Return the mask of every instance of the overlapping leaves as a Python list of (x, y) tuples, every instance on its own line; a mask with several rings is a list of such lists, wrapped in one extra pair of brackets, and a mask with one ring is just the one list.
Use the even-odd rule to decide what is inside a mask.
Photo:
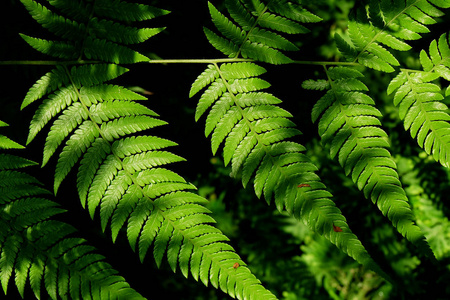
[(368, 67), (386, 72), (394, 72), (394, 66), (398, 66), (399, 62), (391, 52), (387, 48), (400, 51), (405, 51), (412, 48), (405, 41), (421, 39), (421, 34), (429, 32), (427, 26), (436, 23), (436, 18), (441, 17), (444, 13), (438, 8), (450, 8), (450, 2), (437, 0), (415, 0), (411, 1), (395, 0), (383, 0), (379, 1), (371, 0), (369, 4), (368, 10), (361, 5), (355, 12), (354, 16), (349, 20), (348, 29), (348, 37), (343, 36), (336, 34), (335, 39), (339, 49), (349, 61), (358, 62)]
[(434, 40), (430, 45), (429, 50), (429, 56), (423, 49), (420, 54), (420, 61), (424, 70), (423, 72), (416, 72), (408, 70), (402, 70), (391, 82), (388, 88), (388, 94), (392, 93), (396, 91), (394, 98), (394, 104), (399, 107), (399, 116), (404, 122), (405, 130), (409, 130), (413, 138), (417, 138), (418, 144), (429, 154), (446, 167), (450, 167), (450, 116), (448, 113), (448, 107), (441, 101), (445, 98), (441, 91), (441, 87), (433, 82), (440, 77), (450, 82), (450, 48), (446, 34), (442, 34), (438, 41)]
[[(97, 253), (95, 248), (87, 244), (85, 240), (74, 236), (76, 229), (65, 223), (55, 220), (54, 216), (64, 211), (54, 202), (47, 199), (49, 193), (36, 178), (18, 170), (25, 167), (35, 165), (32, 161), (10, 154), (0, 153), (0, 160), (0, 223), (2, 230), (0, 230), (0, 279), (4, 293), (7, 294), (8, 284), (13, 277), (19, 292), (23, 298), (28, 281), (34, 294), (39, 299), (43, 290), (47, 292), (51, 299), (85, 299), (99, 297), (103, 299), (146, 299), (129, 287), (131, 286)], [(23, 148), (19, 145), (1, 135), (0, 149)]]
[(347, 225), (345, 218), (330, 198), (332, 196), (315, 173), (316, 167), (303, 153), (306, 148), (290, 139), (300, 134), (290, 119), (291, 114), (277, 106), (282, 101), (263, 90), (269, 87), (269, 83), (257, 77), (265, 72), (265, 69), (253, 63), (235, 63), (231, 64), (211, 65), (199, 76), (192, 86), (191, 97), (206, 87), (197, 105), (196, 120), (209, 110), (206, 120), (206, 135), (212, 134), (212, 149), (214, 154), (223, 142), (223, 149), (225, 164), (231, 163), (231, 175), (235, 177), (240, 176), (245, 187), (252, 178), (256, 195), (261, 198), (262, 194), (269, 204), (273, 199), (279, 211), (286, 210), (296, 218), (305, 222), (313, 230), (324, 236), (355, 260), (387, 277), (372, 260), (360, 242)]
[(296, 34), (309, 32), (309, 30), (302, 25), (302, 23), (317, 22), (321, 20), (319, 17), (307, 11), (298, 4), (284, 0), (280, 1), (238, 0), (227, 0), (225, 2), (231, 19), (222, 14), (209, 2), (209, 7), (213, 22), (221, 34), (221, 36), (206, 28), (204, 30), (208, 39), (213, 46), (227, 56), (236, 58), (240, 56), (274, 64), (280, 64), (292, 62), (293, 61), (280, 51), (295, 51), (299, 48), (281, 34)]
[(210, 224), (215, 222), (204, 205), (206, 199), (190, 192), (195, 187), (164, 166), (184, 159), (164, 149), (176, 143), (143, 133), (148, 130), (164, 124), (151, 109), (134, 101), (146, 98), (120, 86), (106, 83), (128, 71), (124, 68), (107, 62), (122, 63), (134, 63), (148, 59), (144, 56), (120, 44), (140, 43), (161, 30), (129, 28), (125, 23), (150, 19), (167, 12), (149, 6), (117, 1), (75, 2), (54, 0), (49, 3), (72, 19), (57, 15), (34, 1), (23, 0), (26, 6), (34, 18), (44, 27), (67, 41), (48, 41), (26, 38), (32, 46), (57, 57), (85, 63), (84, 59), (102, 60), (79, 66), (70, 67), (64, 64), (43, 76), (30, 90), (22, 104), (22, 108), (38, 100), (43, 99), (31, 121), (28, 143), (51, 122), (44, 149), (43, 166), (59, 152), (55, 174), (54, 189), (56, 193), (62, 182), (78, 163), (77, 185), (82, 205), (88, 209), (93, 218), (98, 209), (103, 231), (110, 224), (113, 241), (124, 228), (132, 249), (138, 252), (143, 261), (152, 245), (154, 259), (159, 267), (165, 255), (174, 272), (178, 266), (185, 277), (191, 273), (195, 280), (200, 280), (206, 285), (211, 284), (232, 296), (241, 299), (273, 299), (274, 295), (263, 287), (228, 243), (228, 239), (217, 229)]
[[(55, 192), (74, 166), (79, 162), (78, 176), (78, 189), (82, 204), (88, 208), (93, 218), (98, 208), (103, 231), (110, 223), (113, 241), (125, 226), (130, 246), (138, 252), (143, 261), (152, 245), (154, 257), (159, 267), (165, 255), (174, 272), (178, 265), (186, 278), (190, 270), (193, 277), (206, 285), (210, 282), (216, 287), (238, 298), (273, 297), (250, 272), (231, 246), (225, 242), (229, 240), (217, 229), (209, 224), (215, 221), (209, 216), (209, 212), (203, 205), (206, 199), (187, 191), (196, 188), (181, 177), (163, 166), (184, 159), (163, 149), (176, 144), (170, 141), (153, 136), (143, 135), (142, 131), (165, 124), (149, 108), (130, 100), (143, 100), (143, 97), (122, 87), (99, 82), (95, 84), (83, 78), (84, 74), (92, 74), (99, 65), (88, 65), (67, 70), (66, 75), (71, 83), (85, 83), (81, 85), (62, 86), (42, 102), (31, 122), (29, 142), (51, 119), (55, 118), (48, 134), (44, 149), (44, 164), (64, 145), (59, 155), (55, 173)], [(109, 71), (104, 78), (112, 78), (126, 70), (116, 65), (104, 65), (104, 69)], [(31, 89), (32, 93), (44, 89), (39, 83), (47, 81), (42, 79)], [(238, 271), (232, 267), (236, 262), (240, 265)], [(81, 78), (71, 77), (78, 73)]]
[(62, 40), (50, 40), (31, 37), (25, 34), (21, 35), (27, 43), (40, 52), (55, 57), (67, 60), (81, 60), (85, 59), (116, 63), (132, 63), (150, 60), (147, 57), (128, 47), (128, 45), (140, 43), (161, 32), (164, 28), (138, 28), (130, 26), (126, 23), (132, 21), (140, 21), (149, 20), (169, 12), (151, 6), (121, 1), (110, 2), (105, 0), (92, 2), (88, 1), (64, 1), (56, 0), (48, 1), (52, 8), (50, 9), (33, 0), (21, 0), (30, 14), (40, 25)]
[[(364, 77), (360, 72), (354, 69), (343, 67), (325, 68), (328, 78), (328, 91), (315, 105), (312, 112), (312, 122), (319, 120), (319, 133), (323, 143), (329, 145), (332, 159), (336, 157), (340, 164), (367, 198), (369, 198), (392, 223), (403, 236), (416, 245), (426, 254), (434, 257), (419, 227), (415, 224), (414, 217), (404, 190), (399, 179), (395, 163), (388, 149), (389, 145), (385, 131), (381, 127), (379, 119), (382, 115), (374, 106), (374, 101), (364, 92), (368, 89), (357, 77)], [(323, 89), (323, 81), (318, 81), (316, 88), (311, 80), (306, 87), (319, 89)]]

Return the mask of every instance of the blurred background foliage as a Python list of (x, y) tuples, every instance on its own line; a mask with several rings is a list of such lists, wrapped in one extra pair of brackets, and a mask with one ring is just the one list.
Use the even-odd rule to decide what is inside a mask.
[[(418, 224), (423, 229), (438, 260), (437, 265), (420, 256), (414, 247), (401, 238), (391, 225), (358, 190), (336, 162), (329, 159), (328, 151), (320, 144), (316, 126), (311, 122), (309, 112), (323, 93), (301, 90), (302, 80), (323, 77), (322, 68), (302, 65), (266, 66), (269, 71), (265, 76), (272, 85), (271, 92), (285, 102), (281, 105), (292, 113), (303, 135), (299, 141), (308, 148), (308, 154), (319, 168), (319, 175), (335, 197), (335, 202), (345, 215), (350, 226), (374, 258), (399, 284), (394, 287), (370, 271), (366, 270), (324, 239), (312, 233), (301, 223), (276, 211), (274, 205), (268, 206), (263, 199), (257, 199), (251, 187), (243, 189), (241, 183), (230, 178), (228, 168), (222, 165), (221, 158), (211, 156), (209, 140), (203, 134), (204, 120), (194, 123), (195, 100), (187, 98), (190, 86), (205, 65), (142, 65), (131, 66), (132, 71), (120, 78), (117, 83), (133, 88), (149, 97), (147, 105), (170, 123), (154, 134), (176, 141), (180, 145), (172, 150), (188, 160), (173, 168), (197, 186), (199, 194), (210, 200), (208, 207), (217, 221), (217, 225), (230, 239), (232, 244), (258, 278), (281, 299), (290, 300), (313, 299), (450, 299), (450, 232), (449, 211), (450, 189), (449, 185), (450, 171), (442, 167), (424, 153), (404, 130), (390, 96), (386, 94), (387, 85), (394, 75), (367, 70), (362, 70), (366, 76), (363, 80), (384, 116), (382, 122), (390, 138), (399, 173), (416, 215)], [(125, 237), (121, 236), (112, 248), (108, 233), (101, 233), (98, 217), (94, 219), (94, 227), (87, 213), (80, 208), (73, 178), (66, 181), (57, 199), (69, 212), (65, 219), (81, 230), (86, 238), (93, 243), (138, 291), (162, 290), (161, 298), (155, 295), (151, 299), (175, 299), (212, 300), (229, 299), (222, 292), (196, 283), (191, 277), (186, 281), (178, 271), (174, 277), (166, 263), (158, 271), (152, 259), (140, 264), (136, 255), (131, 252)], [(207, 43), (202, 31), (202, 26), (212, 27), (205, 0), (180, 1), (176, 0), (145, 1), (140, 2), (171, 10), (171, 14), (154, 21), (148, 26), (166, 26), (166, 30), (143, 45), (141, 51), (151, 57), (170, 58), (217, 58), (221, 55)], [(298, 60), (333, 61), (340, 59), (333, 40), (334, 33), (345, 31), (349, 12), (355, 4), (355, 0), (303, 0), (306, 8), (323, 18), (323, 22), (309, 26), (311, 33), (296, 37), (301, 50), (290, 57)], [(29, 87), (51, 67), (45, 66), (1, 66), (1, 73), (8, 76), (1, 80), (1, 119), (12, 125), (5, 134), (24, 144), (32, 110), (19, 112), (20, 103)], [(18, 32), (43, 34), (18, 1), (8, 0), (2, 3), (0, 60), (19, 60), (46, 59), (29, 48), (18, 36)], [(418, 54), (432, 40), (448, 30), (449, 16), (432, 26), (432, 32), (419, 42), (413, 44), (414, 50), (396, 54), (403, 67), (419, 69)], [(26, 148), (27, 157), (40, 162), (44, 136)], [(51, 185), (55, 161), (42, 170), (35, 170), (44, 183)], [(221, 0), (210, 1), (222, 9)], [(446, 97), (446, 105), (450, 104), (450, 97)]]

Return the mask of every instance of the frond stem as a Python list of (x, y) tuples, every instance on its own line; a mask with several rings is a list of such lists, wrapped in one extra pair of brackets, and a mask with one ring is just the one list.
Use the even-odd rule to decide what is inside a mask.
[(188, 63), (197, 64), (211, 64), (222, 63), (243, 62), (251, 62), (255, 61), (251, 59), (237, 58), (223, 58), (219, 59), (157, 59), (148, 61), (145, 63), (156, 64), (177, 64), (175, 63), (184, 64), (190, 64)]
[[(219, 59), (156, 59), (144, 62), (142, 63), (157, 64), (218, 64), (223, 63), (246, 62), (256, 62), (252, 59), (236, 58), (221, 58)], [(6, 61), (0, 61), (0, 65), (46, 65), (52, 66), (57, 65), (76, 65), (93, 64), (104, 63), (100, 61), (79, 60), (69, 61), (34, 60), (8, 60)], [(327, 65), (348, 66), (363, 66), (359, 63), (355, 62), (341, 62), (319, 61), (292, 61), (291, 64), (306, 65), (329, 66)], [(420, 70), (415, 72), (421, 72)]]
[(0, 65), (74, 65), (87, 64), (102, 63), (99, 61), (87, 61), (83, 60), (67, 61), (56, 61), (36, 60), (9, 60), (5, 61), (0, 61)]

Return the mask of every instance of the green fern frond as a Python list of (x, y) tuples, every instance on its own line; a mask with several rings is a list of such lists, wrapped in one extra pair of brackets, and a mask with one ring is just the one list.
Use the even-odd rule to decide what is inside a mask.
[[(42, 26), (58, 37), (63, 39), (58, 41), (40, 39), (21, 34), (22, 38), (35, 49), (45, 54), (67, 60), (80, 60), (85, 59), (116, 63), (130, 63), (148, 61), (147, 57), (123, 45), (140, 43), (161, 32), (165, 28), (138, 28), (126, 25), (120, 22), (139, 21), (151, 19), (168, 13), (167, 11), (155, 8), (150, 6), (119, 1), (101, 1), (94, 4), (61, 1), (59, 0), (47, 1), (55, 12), (33, 0), (21, 0), (32, 17)], [(60, 15), (61, 12), (67, 14), (68, 18)]]
[(228, 0), (225, 3), (231, 19), (222, 14), (210, 3), (208, 3), (211, 16), (214, 24), (222, 36), (218, 35), (205, 27), (205, 34), (212, 45), (221, 52), (230, 57), (239, 57), (239, 56), (273, 64), (291, 63), (291, 59), (280, 51), (295, 51), (299, 48), (279, 33), (294, 34), (310, 32), (300, 23), (319, 22), (320, 18), (307, 11), (298, 4), (286, 0), (280, 1), (259, 1)]
[[(0, 232), (0, 280), (3, 291), (6, 296), (12, 276), (20, 294), (23, 298), (28, 280), (35, 297), (41, 299), (41, 291), (45, 290), (52, 299), (67, 299), (70, 295), (71, 299), (88, 298), (99, 296), (103, 299), (145, 299), (130, 287), (126, 281), (97, 253), (95, 248), (88, 245), (85, 240), (74, 236), (75, 229), (67, 224), (51, 219), (56, 215), (64, 212), (56, 203), (41, 196), (50, 193), (39, 187), (40, 183), (34, 176), (15, 170), (36, 164), (31, 161), (14, 155), (1, 153), (0, 158), (0, 193), (0, 222), (2, 230)], [(0, 148), (6, 149), (7, 145), (0, 140)], [(13, 196), (9, 191), (15, 191)]]
[[(273, 198), (278, 211), (285, 210), (297, 219), (303, 221), (314, 231), (326, 237), (340, 249), (360, 263), (374, 270), (386, 278), (389, 278), (373, 261), (360, 242), (347, 225), (345, 218), (331, 199), (331, 195), (315, 173), (318, 168), (303, 154), (305, 147), (289, 140), (302, 133), (295, 128), (295, 124), (289, 120), (291, 114), (276, 106), (281, 101), (272, 95), (261, 91), (270, 85), (263, 84), (255, 88), (252, 83), (265, 70), (254, 63), (234, 63), (210, 66), (199, 77), (192, 87), (191, 96), (199, 91), (199, 87), (206, 87), (197, 107), (197, 119), (210, 108), (206, 121), (206, 136), (212, 134), (211, 140), (213, 153), (217, 151), (220, 145), (224, 143), (223, 152), (225, 164), (231, 163), (231, 176), (242, 178), (243, 185), (247, 186), (252, 178), (255, 192), (258, 197), (264, 196), (269, 205)], [(241, 89), (236, 89), (232, 86), (239, 80), (243, 80)], [(339, 226), (344, 231), (336, 232), (332, 226)]]
[(406, 70), (402, 70), (391, 82), (388, 88), (388, 95), (396, 91), (394, 98), (394, 104), (399, 107), (399, 116), (404, 122), (405, 129), (410, 131), (412, 138), (417, 138), (418, 145), (425, 150), (427, 154), (431, 155), (444, 166), (450, 167), (450, 141), (449, 137), (450, 129), (450, 116), (448, 113), (448, 107), (442, 101), (444, 97), (441, 91), (441, 87), (432, 82), (440, 77), (450, 81), (450, 48), (446, 35), (442, 34), (437, 43), (435, 39), (430, 45), (429, 49), (430, 57), (423, 49), (420, 54), (420, 61), (425, 72), (417, 72)]
[(446, 1), (437, 1), (421, 0), (411, 1), (387, 0), (377, 1), (371, 0), (368, 9), (362, 6), (358, 9), (350, 20), (348, 26), (348, 38), (335, 34), (336, 43), (340, 51), (349, 61), (358, 62), (367, 67), (386, 72), (393, 72), (395, 66), (400, 65), (397, 60), (386, 47), (403, 52), (412, 48), (405, 41), (421, 39), (421, 34), (429, 32), (427, 26), (436, 23), (435, 19), (442, 16), (443, 12), (438, 8), (449, 8), (450, 4)]
[(394, 161), (388, 149), (389, 145), (386, 133), (382, 130), (379, 118), (381, 114), (374, 106), (374, 101), (359, 90), (364, 90), (364, 84), (358, 79), (362, 74), (354, 70), (344, 67), (325, 68), (328, 78), (330, 88), (324, 96), (315, 104), (312, 114), (313, 123), (318, 120), (319, 133), (323, 143), (330, 146), (330, 153), (332, 158), (337, 157), (347, 176), (351, 176), (358, 189), (363, 190), (365, 197), (371, 200), (392, 223), (403, 236), (416, 245), (428, 256), (434, 257), (420, 229), (414, 222), (414, 217), (405, 192), (401, 185)]
[[(190, 271), (196, 280), (201, 280), (205, 285), (209, 284), (241, 299), (274, 299), (273, 294), (266, 290), (245, 265), (231, 246), (225, 243), (228, 239), (210, 224), (215, 222), (203, 205), (207, 200), (190, 192), (195, 187), (177, 174), (165, 168), (166, 165), (185, 159), (164, 150), (175, 143), (160, 138), (143, 135), (144, 131), (167, 123), (156, 118), (156, 113), (132, 100), (143, 100), (142, 96), (121, 87), (104, 82), (126, 71), (113, 65), (86, 65), (65, 70), (60, 83), (52, 85), (58, 89), (44, 100), (37, 110), (30, 126), (30, 142), (49, 121), (54, 120), (46, 139), (43, 161), (45, 165), (62, 147), (56, 166), (54, 185), (55, 192), (76, 164), (80, 162), (77, 179), (79, 195), (83, 206), (89, 210), (92, 218), (98, 209), (103, 231), (110, 224), (113, 241), (117, 238), (118, 233), (125, 228), (131, 247), (138, 252), (140, 259), (144, 260), (153, 244), (153, 256), (159, 267), (165, 255), (173, 271), (179, 267), (185, 277)], [(260, 74), (262, 69), (244, 68), (239, 72), (224, 68), (224, 72), (237, 78), (230, 86), (236, 91), (254, 90), (268, 85), (264, 81), (243, 79), (249, 74)], [(48, 81), (46, 76), (33, 86), (26, 101), (31, 101), (50, 90), (39, 86)], [(91, 80), (90, 75), (101, 69), (112, 70), (108, 73)], [(268, 113), (262, 108), (251, 112), (255, 119)], [(241, 266), (237, 269), (233, 268), (236, 262)], [(41, 273), (36, 269), (38, 279)]]

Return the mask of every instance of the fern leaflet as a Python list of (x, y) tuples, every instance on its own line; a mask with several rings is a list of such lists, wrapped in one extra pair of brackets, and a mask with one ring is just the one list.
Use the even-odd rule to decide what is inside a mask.
[(208, 4), (212, 19), (216, 27), (223, 36), (221, 36), (206, 28), (204, 30), (209, 42), (217, 49), (226, 55), (236, 58), (240, 56), (264, 62), (275, 64), (280, 64), (292, 62), (293, 61), (280, 51), (294, 51), (299, 50), (297, 46), (281, 35), (280, 33), (291, 34), (305, 33), (309, 31), (300, 23), (313, 22), (319, 22), (321, 19), (303, 8), (298, 4), (286, 0), (280, 1), (270, 1), (228, 0), (225, 3), (232, 20), (221, 13), (210, 3)]
[(337, 157), (346, 174), (351, 176), (358, 188), (364, 192), (365, 197), (370, 199), (391, 222), (403, 236), (416, 245), (428, 256), (434, 257), (420, 229), (414, 222), (414, 217), (404, 190), (401, 185), (395, 163), (388, 150), (389, 146), (386, 133), (382, 129), (378, 118), (382, 115), (374, 106), (374, 101), (364, 92), (368, 88), (357, 78), (364, 76), (356, 70), (343, 67), (328, 68), (324, 67), (328, 78), (329, 90), (315, 105), (312, 112), (313, 123), (319, 120), (319, 133), (323, 143), (330, 146), (330, 153), (332, 158)]
[[(282, 101), (268, 93), (262, 91), (270, 85), (257, 77), (266, 71), (265, 69), (253, 63), (234, 63), (218, 65), (210, 65), (192, 85), (191, 96), (206, 86), (197, 106), (196, 120), (210, 108), (206, 121), (205, 132), (207, 136), (212, 133), (211, 141), (213, 153), (217, 152), (220, 144), (224, 143), (223, 151), (225, 164), (231, 163), (231, 176), (236, 177), (241, 176), (244, 187), (253, 179), (255, 193), (260, 198), (263, 194), (268, 204), (273, 199), (278, 210), (285, 210), (297, 219), (303, 221), (314, 231), (326, 237), (340, 249), (362, 264), (389, 278), (374, 262), (347, 224), (345, 218), (331, 199), (331, 195), (315, 173), (318, 168), (303, 154), (305, 147), (289, 140), (302, 133), (295, 128), (294, 123), (288, 119), (292, 115), (275, 105)], [(333, 225), (342, 228), (342, 232), (333, 231)]]
[(450, 167), (450, 116), (447, 112), (448, 108), (442, 101), (444, 97), (441, 92), (441, 87), (432, 82), (440, 77), (450, 82), (450, 48), (446, 34), (442, 34), (438, 42), (435, 39), (430, 45), (429, 49), (430, 57), (423, 49), (420, 54), (420, 61), (424, 70), (423, 72), (418, 72), (407, 70), (402, 70), (391, 82), (388, 88), (388, 95), (396, 91), (394, 98), (394, 104), (399, 107), (399, 116), (404, 122), (405, 130), (410, 130), (411, 136), (417, 139), (419, 146), (432, 156), (444, 166)]

